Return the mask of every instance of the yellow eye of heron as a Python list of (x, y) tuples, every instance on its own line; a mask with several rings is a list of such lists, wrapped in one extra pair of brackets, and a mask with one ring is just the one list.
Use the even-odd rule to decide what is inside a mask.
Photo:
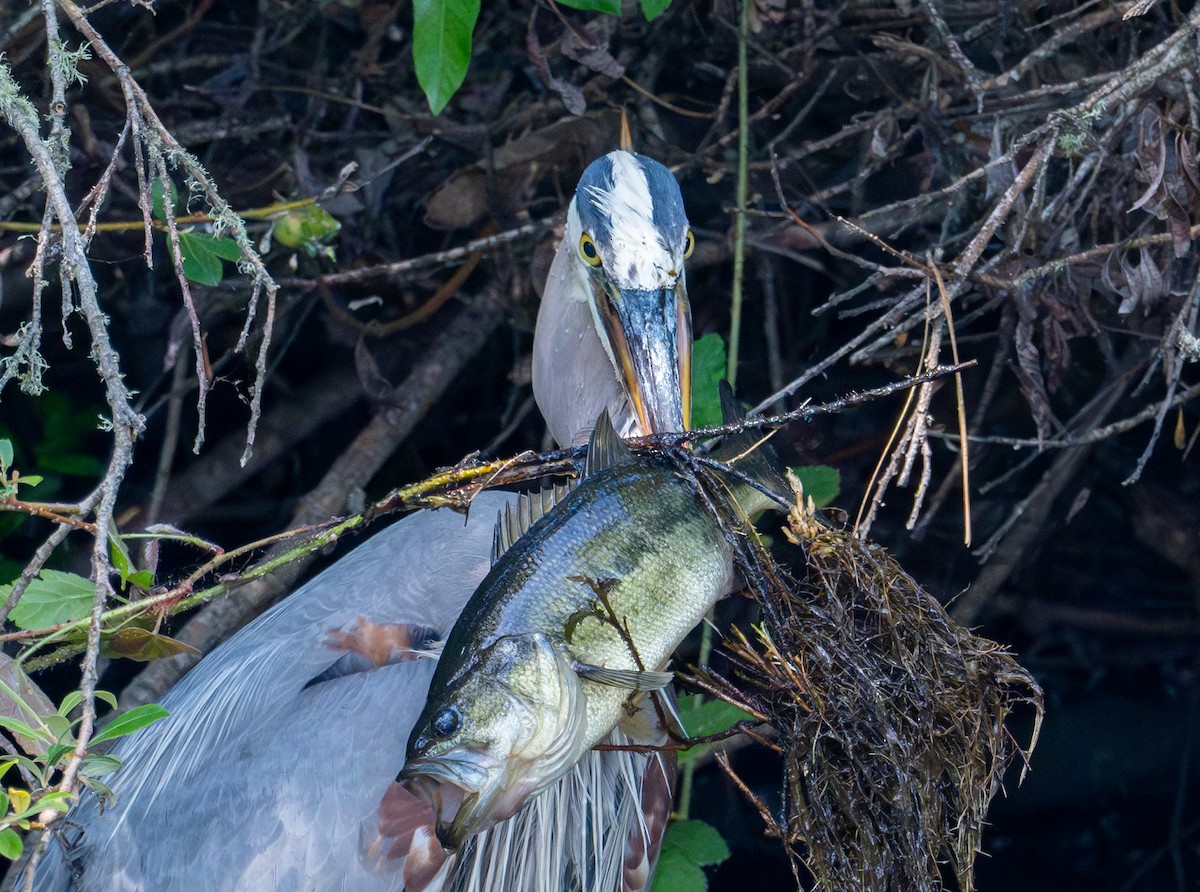
[(598, 250), (594, 241), (587, 233), (583, 233), (580, 239), (579, 246), (579, 251), (582, 258), (589, 266), (598, 267), (601, 263), (601, 259)]
[(692, 229), (687, 229), (685, 236), (684, 251), (683, 255), (685, 259), (689, 258), (693, 252), (695, 245), (695, 237)]

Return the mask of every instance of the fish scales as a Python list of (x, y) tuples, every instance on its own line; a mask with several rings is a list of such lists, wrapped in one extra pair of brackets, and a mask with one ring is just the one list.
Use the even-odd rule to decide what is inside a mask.
[[(581, 663), (625, 670), (660, 669), (686, 634), (698, 624), (714, 601), (727, 590), (732, 574), (732, 552), (715, 519), (707, 512), (691, 483), (667, 461), (650, 459), (605, 470), (568, 496), (513, 544), (476, 591), (444, 646), (432, 691), (442, 684), (450, 686), (476, 665), (480, 651), (502, 636), (540, 631), (564, 646), (571, 657)], [(583, 679), (589, 700), (588, 746), (598, 742), (611, 730), (630, 691)], [(601, 589), (611, 609), (611, 614), (596, 589)]]
[(511, 543), (476, 591), (443, 646), (426, 705), (409, 741), (409, 758), (399, 780), (430, 804), (436, 814), (438, 839), (449, 849), (458, 849), (467, 838), (514, 814), (533, 795), (553, 782), (614, 729), (649, 707), (644, 692), (666, 685), (671, 676), (661, 671), (680, 642), (701, 620), (713, 603), (731, 589), (734, 574), (732, 548), (693, 484), (673, 463), (662, 457), (633, 458), (626, 453), (624, 459), (589, 474), (580, 486)]
[[(666, 686), (673, 676), (663, 671), (673, 651), (719, 597), (732, 590), (735, 577), (732, 548), (705, 497), (721, 500), (728, 496), (750, 514), (772, 503), (772, 498), (733, 478), (702, 496), (696, 481), (666, 456), (633, 456), (615, 434), (607, 416), (602, 416), (590, 442), (586, 472), (579, 486), (529, 527), (512, 517), (498, 526), (497, 545), (509, 543), (469, 602), (444, 645), (423, 712), (409, 740), (407, 763), (398, 780), (433, 809), (438, 839), (448, 849), (458, 849), (467, 838), (514, 814), (530, 797), (560, 777), (616, 727), (635, 738), (653, 707), (645, 693)], [(741, 463), (738, 468), (778, 497), (788, 487), (749, 435), (728, 442), (720, 452)], [(727, 417), (737, 417), (731, 394), (723, 393)]]

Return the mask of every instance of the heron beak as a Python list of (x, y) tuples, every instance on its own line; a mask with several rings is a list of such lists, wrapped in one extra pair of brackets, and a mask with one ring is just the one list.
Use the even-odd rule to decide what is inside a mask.
[(684, 282), (681, 276), (672, 289), (621, 289), (606, 281), (597, 288), (600, 314), (622, 382), (643, 434), (687, 430), (690, 424), (691, 392), (691, 330), (690, 309)]

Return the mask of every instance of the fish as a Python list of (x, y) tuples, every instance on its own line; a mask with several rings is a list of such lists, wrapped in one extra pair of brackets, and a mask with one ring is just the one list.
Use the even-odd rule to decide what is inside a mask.
[[(678, 644), (699, 624), (716, 601), (735, 588), (734, 553), (724, 525), (706, 501), (715, 499), (750, 516), (773, 502), (768, 492), (782, 498), (788, 487), (765, 453), (742, 440), (730, 442), (718, 455), (739, 457), (738, 472), (706, 497), (678, 460), (664, 454), (634, 456), (617, 435), (605, 412), (595, 427), (580, 483), (560, 500), (535, 499), (497, 524), (496, 560), (443, 644), (425, 707), (408, 741), (406, 764), (396, 781), (434, 811), (438, 840), (447, 851), (457, 851), (470, 837), (516, 814), (530, 798), (562, 776), (590, 749), (616, 729), (645, 724), (650, 696), (674, 679), (667, 665)], [(766, 494), (741, 478), (758, 481)]]

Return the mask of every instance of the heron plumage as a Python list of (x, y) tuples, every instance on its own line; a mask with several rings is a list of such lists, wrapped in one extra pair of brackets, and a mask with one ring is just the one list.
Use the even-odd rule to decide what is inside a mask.
[[(515, 496), (487, 491), (477, 496), (469, 523), (446, 511), (420, 513), (400, 520), (356, 548), (205, 657), (162, 701), (172, 715), (118, 743), (113, 751), (125, 764), (110, 780), (119, 801), (102, 814), (98, 799), (87, 792), (63, 823), (72, 851), (53, 841), (33, 884), (38, 892), (165, 892), (403, 890), (402, 864), (363, 857), (364, 833), (403, 760), (407, 737), (424, 703), (434, 660), (402, 660), (357, 671), (338, 664), (350, 651), (331, 645), (331, 634), (351, 630), (360, 619), (447, 631), (489, 568), (495, 516)], [(621, 872), (628, 833), (655, 847), (641, 801), (646, 771), (657, 771), (669, 789), (669, 772), (660, 757), (624, 751), (592, 752), (513, 820), (481, 835), (458, 859), (450, 884), (457, 892), (611, 892)], [(534, 389), (552, 435), (563, 444), (586, 435), (601, 409), (608, 407), (622, 436), (645, 431), (630, 404), (629, 386), (594, 314), (594, 285), (578, 254), (578, 232), (559, 248), (547, 282), (534, 350)], [(650, 225), (669, 228), (650, 241), (669, 250), (658, 266), (679, 266), (670, 327), (658, 333), (659, 369), (687, 363), (691, 329), (674, 323), (687, 315), (681, 259), (669, 251), (687, 231), (677, 184), (661, 165), (628, 153), (613, 153), (589, 166), (568, 217), (569, 234), (584, 185), (610, 184), (609, 220), (624, 230), (630, 213), (644, 221), (648, 197)], [(669, 426), (683, 427), (679, 376), (632, 383), (662, 392), (653, 401)]]

